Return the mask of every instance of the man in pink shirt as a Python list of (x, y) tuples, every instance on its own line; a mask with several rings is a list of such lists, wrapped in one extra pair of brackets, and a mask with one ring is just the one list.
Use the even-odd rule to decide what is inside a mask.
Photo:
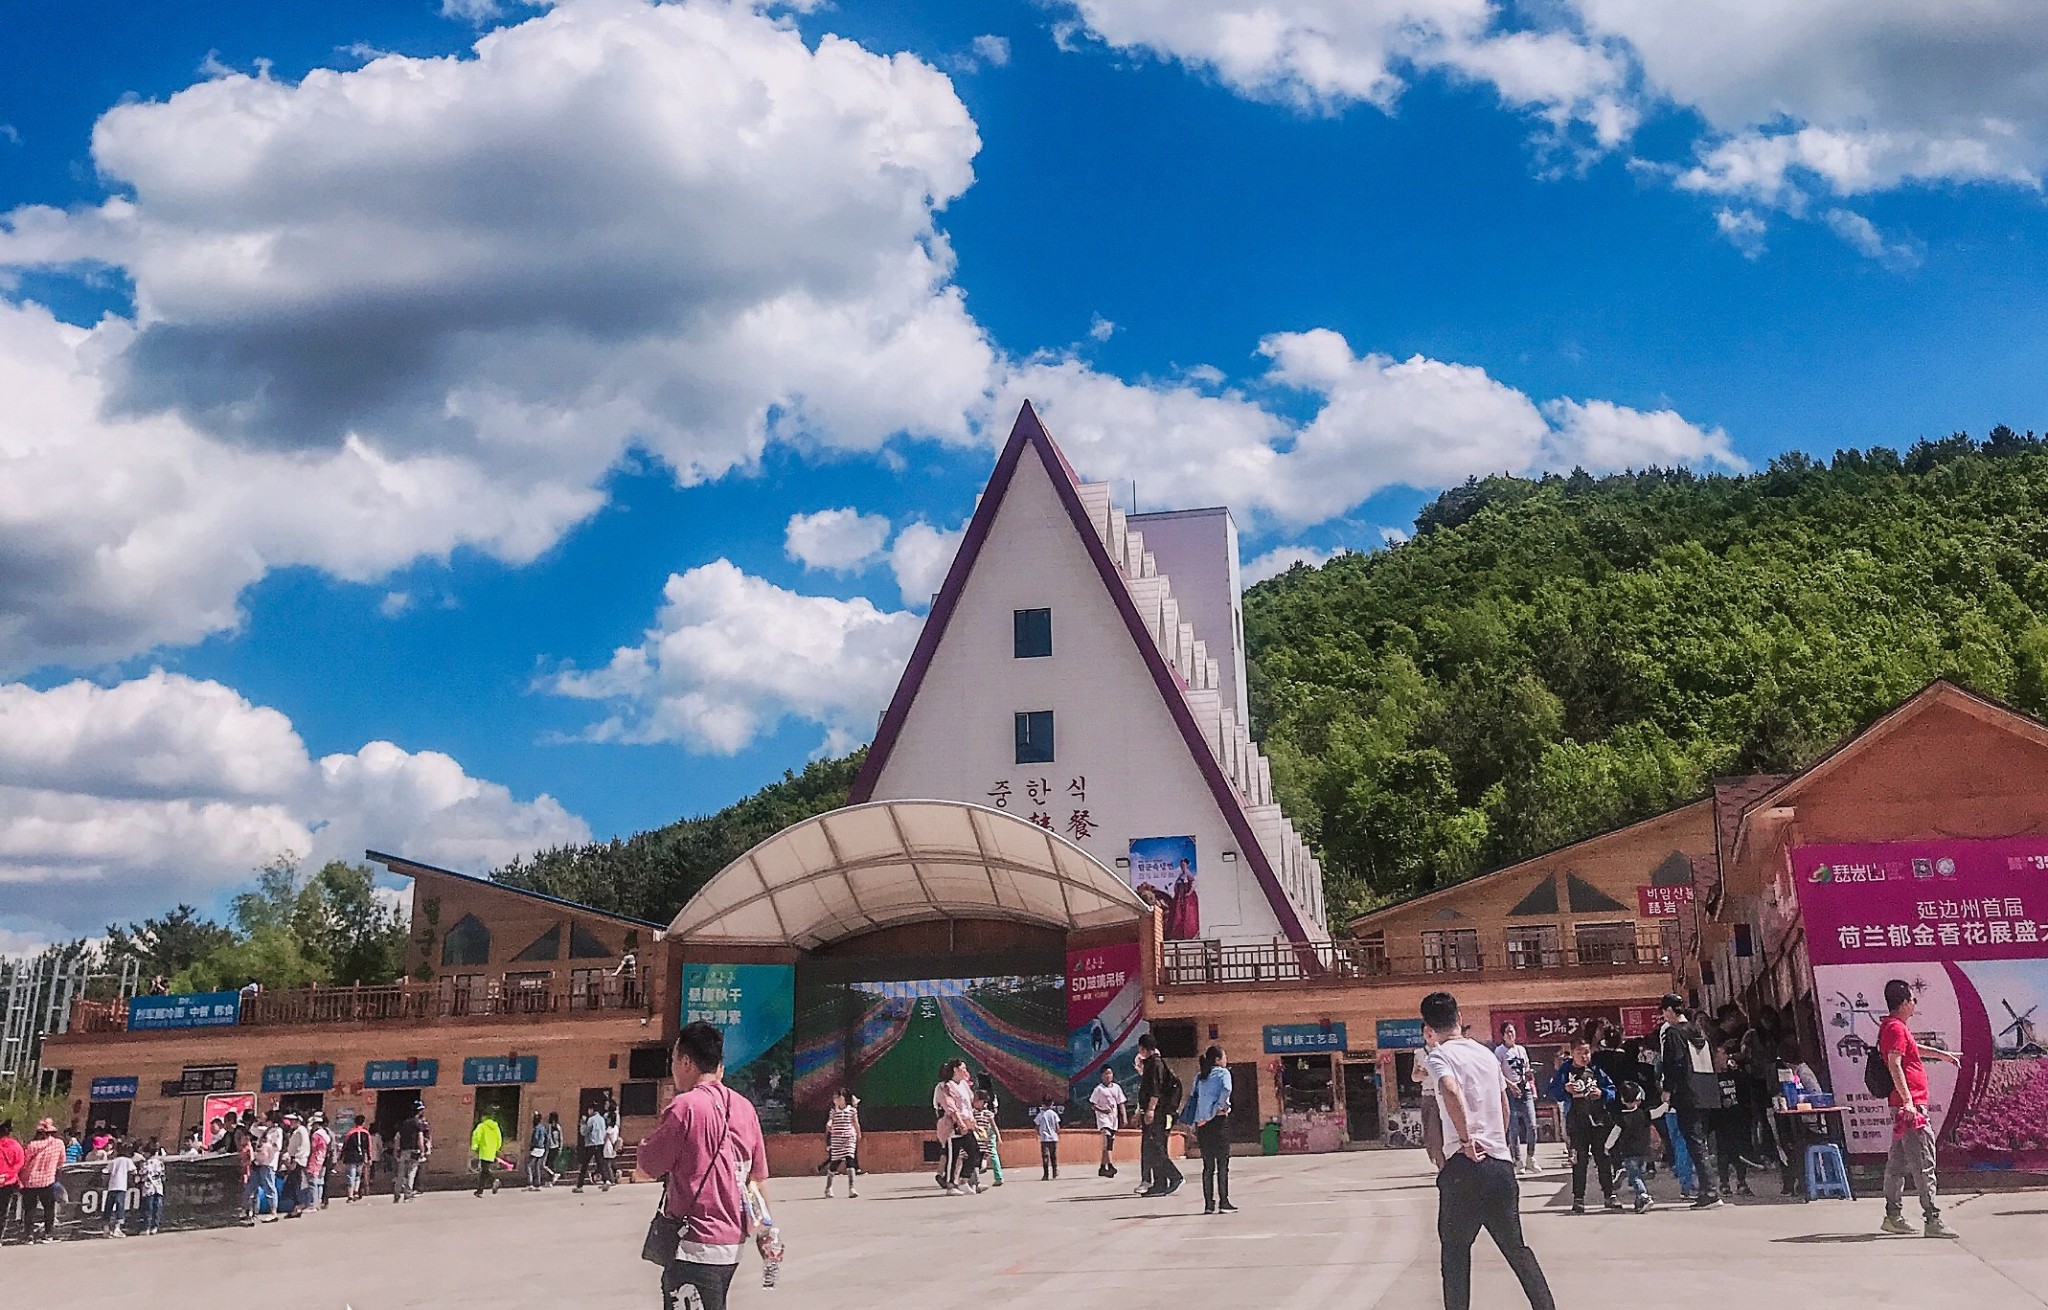
[[(55, 1185), (58, 1170), (65, 1162), (65, 1141), (58, 1133), (53, 1119), (45, 1118), (38, 1123), (35, 1137), (26, 1145), (19, 1175), (24, 1231), (37, 1243), (49, 1240), (54, 1229)], [(42, 1210), (43, 1228), (39, 1236), (32, 1231), (37, 1208)]]
[(765, 1190), (769, 1169), (757, 1111), (745, 1097), (723, 1085), (724, 1041), (721, 1029), (697, 1021), (682, 1028), (672, 1056), (672, 1075), (678, 1091), (652, 1134), (639, 1145), (638, 1165), (646, 1173), (664, 1179), (664, 1211), (684, 1223), (677, 1258), (665, 1268), (661, 1282), (665, 1306), (673, 1310), (680, 1289), (695, 1287), (705, 1310), (726, 1310), (727, 1294), (751, 1225), (745, 1190), (748, 1179)]

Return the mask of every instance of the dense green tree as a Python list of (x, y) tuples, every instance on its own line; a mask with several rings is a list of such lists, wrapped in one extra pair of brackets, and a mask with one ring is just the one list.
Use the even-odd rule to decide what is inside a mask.
[(1391, 549), (1291, 570), (1246, 593), (1253, 726), (1273, 762), (1276, 791), (1323, 859), (1332, 919), (1645, 816), (1701, 793), (1716, 775), (1797, 768), (1941, 675), (2038, 713), (2048, 711), (2048, 451), (2036, 435), (1999, 427), (1980, 445), (1961, 433), (1918, 443), (1904, 456), (1887, 448), (1839, 452), (1830, 463), (1793, 451), (1751, 477), (1707, 477), (1660, 469), (1611, 477), (1482, 478), (1445, 492), (1417, 516), (1415, 538)]
[(626, 838), (550, 850), (508, 864), (494, 873), (497, 880), (664, 924), (706, 881), (751, 847), (793, 823), (845, 804), (854, 778), (865, 756), (865, 748), (846, 757), (812, 762), (800, 774), (786, 771), (782, 779), (710, 815), (687, 819)]
[(106, 950), (110, 957), (132, 956), (138, 961), (144, 983), (157, 975), (168, 979), (233, 940), (232, 930), (207, 918), (191, 905), (181, 904), (167, 914), (120, 926), (108, 926)]

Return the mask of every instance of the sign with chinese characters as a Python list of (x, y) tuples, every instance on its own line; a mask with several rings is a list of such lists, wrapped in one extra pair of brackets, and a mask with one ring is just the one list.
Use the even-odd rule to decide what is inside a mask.
[(438, 1078), (438, 1058), (412, 1058), (398, 1060), (380, 1060), (366, 1061), (362, 1083), (365, 1090), (403, 1089), (435, 1086)]
[(1199, 902), (1197, 892), (1197, 850), (1194, 836), (1134, 838), (1129, 845), (1130, 884), (1144, 900), (1162, 910), (1164, 940), (1195, 940), (1201, 937)]
[(531, 1083), (537, 1080), (538, 1057), (533, 1055), (502, 1057), (468, 1057), (463, 1061), (463, 1084), (468, 1085), (502, 1085)]
[(235, 1025), (239, 1021), (240, 997), (234, 990), (210, 993), (136, 996), (129, 999), (128, 1031), (164, 1030)]
[(1333, 1051), (1342, 1052), (1347, 1048), (1346, 1026), (1342, 1021), (1328, 1024), (1305, 1024), (1265, 1025), (1262, 1030), (1264, 1051), (1268, 1054), (1302, 1054)]
[(795, 969), (788, 965), (689, 963), (683, 967), (683, 1023), (707, 1022), (724, 1032), (728, 1084), (748, 1095), (755, 1105), (765, 1132), (780, 1132), (788, 1130), (794, 1062)]
[(1674, 885), (1642, 885), (1637, 887), (1639, 917), (1646, 919), (1677, 918), (1684, 908), (1694, 904), (1695, 888), (1690, 884)]
[(1590, 1038), (1601, 1023), (1615, 1023), (1621, 1026), (1625, 1036), (1642, 1036), (1646, 1032), (1630, 1030), (1630, 1015), (1633, 1011), (1635, 1025), (1641, 1029), (1644, 1013), (1649, 1015), (1649, 1031), (1654, 1031), (1657, 1019), (1656, 1002), (1647, 1001), (1623, 1006), (1593, 1004), (1571, 1007), (1561, 1006), (1540, 1010), (1493, 1011), (1492, 1030), (1497, 1040), (1503, 1023), (1516, 1023), (1519, 1040), (1528, 1045), (1561, 1045), (1584, 1033)]
[(237, 1065), (217, 1065), (213, 1066), (187, 1066), (182, 1070), (180, 1079), (167, 1082), (164, 1087), (165, 1096), (203, 1096), (214, 1093), (233, 1092), (236, 1088), (238, 1069)]
[(1067, 952), (1065, 985), (1069, 1036), (1069, 1100), (1079, 1106), (1099, 1083), (1103, 1066), (1113, 1067), (1128, 1096), (1135, 1100), (1139, 1086), (1135, 1058), (1138, 1039), (1150, 1030), (1142, 1017), (1143, 987), (1139, 945), (1133, 942)]
[(137, 1096), (139, 1079), (136, 1075), (121, 1077), (100, 1077), (92, 1079), (89, 1086), (89, 1100), (93, 1102), (131, 1100)]
[(1647, 1037), (1655, 1034), (1662, 1022), (1661, 1002), (1653, 1002), (1645, 1004), (1620, 1006), (1619, 1011), (1622, 1034), (1625, 1039)]
[(1910, 1026), (1920, 1045), (1944, 1047), (1960, 1056), (1961, 1066), (1928, 1059), (1929, 1106), (1945, 1163), (2048, 1174), (2048, 1140), (2039, 1118), (2048, 1070), (2034, 1015), (2048, 1003), (2048, 837), (1794, 847), (1790, 867), (1813, 968), (1828, 1063), (1838, 1101), (1846, 1105), (1849, 1150), (1853, 1156), (1880, 1157), (1890, 1148), (1891, 1116), (1887, 1106), (1864, 1093), (1863, 1068), (1878, 1040), (1887, 982), (1898, 979), (1911, 985), (1918, 1003)]
[(1412, 1019), (1378, 1020), (1376, 1026), (1376, 1045), (1379, 1050), (1421, 1049), (1424, 1045), (1422, 1020)]
[(1085, 775), (1070, 776), (1063, 786), (1055, 779), (1038, 774), (1015, 782), (999, 778), (984, 793), (990, 807), (1012, 812), (1049, 831), (1054, 831), (1078, 843), (1084, 842), (1095, 835), (1101, 823), (1088, 806), (1088, 781)]
[(260, 1089), (263, 1093), (297, 1093), (330, 1091), (334, 1084), (334, 1067), (332, 1063), (305, 1062), (301, 1063), (263, 1066)]

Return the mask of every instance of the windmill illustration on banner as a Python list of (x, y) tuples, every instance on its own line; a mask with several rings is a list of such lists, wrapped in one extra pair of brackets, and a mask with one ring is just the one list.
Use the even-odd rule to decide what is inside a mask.
[(2010, 1000), (2001, 998), (2001, 1004), (2011, 1018), (2011, 1022), (1999, 1030), (2000, 1038), (2010, 1034), (2013, 1039), (2011, 1045), (2000, 1050), (1998, 1054), (2010, 1056), (2038, 1056), (2044, 1053), (2032, 1017), (2038, 1006), (2031, 1006), (2023, 1013), (2017, 1012)]

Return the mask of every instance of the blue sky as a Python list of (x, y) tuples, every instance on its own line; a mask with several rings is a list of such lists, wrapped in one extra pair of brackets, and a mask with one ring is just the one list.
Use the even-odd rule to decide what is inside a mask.
[(0, 393), (0, 665), (0, 949), (186, 900), (211, 904), (265, 854), (350, 855), (371, 844), (476, 869), (538, 844), (631, 832), (722, 805), (815, 755), (865, 739), (1018, 399), (1032, 397), (1083, 473), (1136, 487), (1146, 508), (1228, 500), (1252, 555), (1376, 548), (1446, 482), (1499, 469), (1760, 466), (1776, 454), (2042, 423), (2048, 39), (2016, 0), (1949, 17), (1815, 0), (1826, 22), (1786, 22), (1752, 0), (1489, 5), (1483, 0), (1399, 0), (1387, 21), (1335, 0), (742, 6), (575, 0), (560, 7), (385, 1), (347, 5), (46, 6), (8, 18), (0, 58)]

